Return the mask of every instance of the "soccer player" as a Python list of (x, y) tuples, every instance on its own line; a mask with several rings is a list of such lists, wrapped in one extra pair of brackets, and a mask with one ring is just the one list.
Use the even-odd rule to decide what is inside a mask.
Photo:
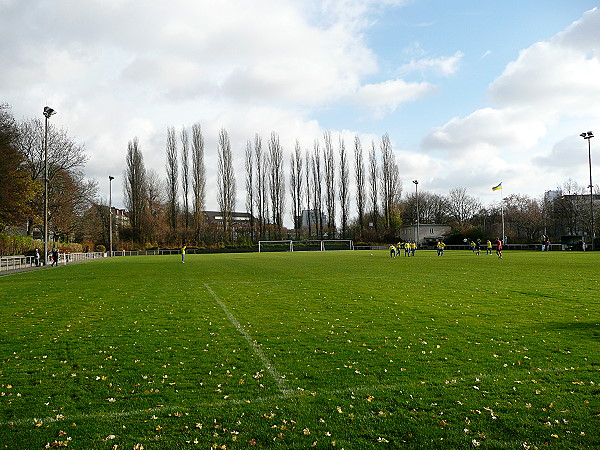
[(390, 257), (395, 258), (396, 258), (396, 248), (393, 244), (389, 246), (390, 253)]
[(187, 245), (183, 245), (181, 249), (182, 264), (183, 263), (185, 262), (186, 246)]
[(486, 245), (486, 254), (492, 255), (492, 244), (490, 240), (488, 238)]
[(437, 255), (439, 256), (443, 256), (444, 253), (445, 243), (441, 241), (438, 241), (437, 244)]
[(496, 253), (499, 258), (502, 259), (502, 241), (499, 239), (501, 238), (497, 238), (496, 243), (497, 248)]

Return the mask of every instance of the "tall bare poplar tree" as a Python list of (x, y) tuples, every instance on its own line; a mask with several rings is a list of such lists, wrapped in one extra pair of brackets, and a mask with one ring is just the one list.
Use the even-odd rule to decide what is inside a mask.
[(285, 188), (284, 182), (283, 163), (283, 150), (280, 144), (279, 137), (276, 132), (272, 132), (269, 141), (269, 187), (271, 206), (271, 210), (273, 221), (277, 231), (277, 237), (280, 238), (283, 225), (283, 216)]
[(157, 242), (162, 241), (165, 237), (164, 196), (164, 181), (162, 181), (157, 172), (149, 168), (146, 172), (146, 212), (144, 215), (143, 226), (144, 234), (149, 242)]
[(258, 226), (260, 239), (265, 239), (266, 233), (266, 224), (269, 216), (267, 206), (268, 191), (267, 172), (267, 159), (264, 154), (262, 146), (262, 138), (256, 133), (254, 141), (254, 149), (256, 165), (256, 208), (258, 219)]
[(235, 175), (233, 167), (233, 158), (230, 141), (227, 131), (224, 128), (219, 131), (218, 150), (218, 176), (219, 180), (218, 193), (218, 203), (223, 221), (223, 229), (225, 240), (232, 241), (232, 231), (233, 214), (236, 203), (236, 184)]
[(399, 224), (397, 223), (400, 216), (399, 208), (401, 192), (401, 185), (398, 166), (394, 157), (391, 143), (387, 134), (382, 137), (381, 145), (382, 159), (382, 204), (384, 211), (385, 228), (392, 228)]
[(313, 203), (316, 216), (315, 224), (316, 226), (316, 233), (323, 239), (324, 222), (323, 224), (323, 206), (322, 199), (323, 201), (322, 186), (322, 176), (321, 157), (319, 143), (316, 139), (314, 145), (314, 152), (312, 160), (313, 190), (313, 196), (314, 200)]
[(339, 178), (339, 191), (338, 191), (340, 203), (341, 215), (341, 229), (342, 237), (345, 239), (347, 232), (349, 213), (349, 171), (347, 151), (346, 150), (344, 141), (340, 136), (339, 143)]
[(356, 205), (357, 209), (359, 230), (361, 237), (364, 229), (365, 207), (366, 200), (365, 189), (365, 174), (364, 157), (361, 142), (359, 136), (356, 134), (354, 142), (354, 164), (355, 170), (356, 192)]
[(250, 215), (250, 226), (252, 239), (254, 239), (254, 233), (255, 229), (254, 216), (255, 194), (254, 177), (254, 156), (251, 139), (246, 142), (245, 157), (245, 171), (246, 175), (245, 179), (246, 185), (246, 210)]
[(369, 156), (369, 182), (370, 186), (369, 197), (371, 212), (371, 219), (376, 233), (378, 229), (379, 211), (378, 205), (379, 201), (379, 170), (377, 160), (375, 143), (372, 140)]
[(312, 196), (311, 181), (311, 157), (308, 149), (305, 153), (305, 185), (306, 205), (308, 217), (307, 218), (308, 237), (310, 238), (312, 231), (311, 217), (314, 213), (311, 209), (311, 200)]
[(184, 126), (181, 131), (181, 141), (182, 145), (181, 154), (181, 179), (183, 199), (183, 209), (185, 232), (184, 241), (187, 241), (189, 237), (189, 227), (190, 223), (189, 210), (189, 134)]
[(296, 232), (296, 239), (300, 238), (299, 237), (301, 225), (302, 201), (303, 179), (302, 174), (303, 160), (299, 141), (296, 139), (295, 150), (290, 159), (290, 187), (292, 199), (292, 214), (295, 232)]
[(167, 213), (170, 231), (171, 231), (171, 239), (174, 239), (177, 229), (178, 201), (178, 170), (177, 147), (176, 135), (174, 126), (167, 129), (166, 156), (167, 188)]
[(324, 141), (325, 145), (324, 154), (324, 166), (325, 188), (325, 204), (327, 211), (327, 231), (329, 238), (334, 238), (336, 229), (335, 214), (336, 214), (335, 189), (335, 163), (334, 152), (331, 140), (331, 133), (327, 130), (324, 134)]
[(146, 171), (144, 166), (143, 157), (137, 137), (128, 142), (128, 147), (126, 159), (126, 166), (124, 180), (124, 200), (125, 206), (129, 212), (129, 217), (132, 228), (133, 236), (134, 241), (141, 244), (143, 241), (142, 224), (146, 202)]
[(195, 237), (196, 241), (200, 241), (201, 234), (204, 216), (205, 202), (205, 189), (206, 181), (204, 157), (204, 140), (200, 124), (194, 124), (192, 127), (192, 184), (194, 195), (194, 221)]

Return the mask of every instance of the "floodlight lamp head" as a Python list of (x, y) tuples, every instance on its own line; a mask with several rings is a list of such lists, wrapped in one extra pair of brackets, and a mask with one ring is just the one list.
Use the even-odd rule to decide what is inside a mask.
[(109, 175), (109, 181), (111, 181), (115, 178), (114, 177)]
[(588, 138), (590, 138), (594, 137), (593, 133), (592, 131), (588, 131), (587, 134)]
[(53, 109), (47, 106), (43, 108), (45, 109), (44, 110), (43, 113), (46, 118), (48, 118), (56, 113)]
[(581, 137), (585, 139), (587, 135), (584, 131), (583, 133), (580, 134)]
[(418, 180), (413, 180), (413, 183), (417, 185), (418, 185)]

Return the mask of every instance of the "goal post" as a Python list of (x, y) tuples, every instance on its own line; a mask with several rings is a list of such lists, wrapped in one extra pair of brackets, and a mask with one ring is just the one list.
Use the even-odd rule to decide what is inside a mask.
[(354, 245), (353, 240), (272, 240), (258, 241), (258, 252), (280, 252), (309, 251), (322, 251), (345, 250), (354, 250)]
[(291, 240), (281, 240), (277, 241), (259, 241), (258, 246), (258, 252), (279, 252), (283, 251), (285, 252), (289, 251), (293, 251), (293, 245)]
[(322, 251), (335, 250), (354, 250), (354, 245), (353, 240), (322, 240)]

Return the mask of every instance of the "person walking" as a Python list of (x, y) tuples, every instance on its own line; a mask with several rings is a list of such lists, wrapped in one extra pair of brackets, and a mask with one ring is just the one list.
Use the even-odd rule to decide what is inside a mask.
[(36, 247), (34, 257), (34, 262), (36, 267), (40, 267), (40, 256), (39, 251)]
[(502, 241), (499, 239), (501, 238), (497, 238), (496, 244), (497, 248), (496, 253), (500, 260), (501, 258), (502, 260), (502, 250), (503, 246), (502, 245)]
[(51, 266), (58, 266), (59, 254), (58, 250), (55, 246), (52, 250), (52, 254), (51, 259), (52, 257), (52, 262)]

